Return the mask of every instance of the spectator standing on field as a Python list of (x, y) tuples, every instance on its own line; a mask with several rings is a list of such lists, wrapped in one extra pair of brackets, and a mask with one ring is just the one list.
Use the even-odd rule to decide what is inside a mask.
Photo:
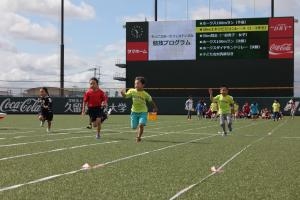
[(194, 112), (193, 105), (193, 100), (191, 96), (190, 95), (185, 103), (185, 110), (187, 110), (187, 119), (190, 120), (191, 120), (192, 112), (193, 110)]

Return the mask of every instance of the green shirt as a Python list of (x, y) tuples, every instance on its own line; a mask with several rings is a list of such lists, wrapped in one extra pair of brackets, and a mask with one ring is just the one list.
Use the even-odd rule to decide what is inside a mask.
[(212, 102), (210, 106), (211, 111), (213, 112), (217, 112), (218, 110), (218, 104), (216, 102)]
[(138, 91), (135, 89), (130, 89), (126, 92), (125, 97), (126, 98), (132, 98), (132, 102), (133, 102), (131, 110), (133, 112), (148, 112), (147, 104), (145, 103), (150, 102), (152, 102), (152, 98), (146, 91), (142, 90), (143, 91)]
[(238, 104), (234, 104), (234, 112), (238, 112), (239, 110), (239, 105)]
[(234, 104), (233, 97), (229, 95), (224, 96), (220, 94), (221, 95), (218, 95), (213, 98), (213, 102), (217, 102), (218, 104), (219, 110), (219, 114), (231, 114), (231, 106)]
[(277, 102), (278, 103), (274, 103), (272, 104), (273, 112), (279, 112), (280, 110), (280, 104)]

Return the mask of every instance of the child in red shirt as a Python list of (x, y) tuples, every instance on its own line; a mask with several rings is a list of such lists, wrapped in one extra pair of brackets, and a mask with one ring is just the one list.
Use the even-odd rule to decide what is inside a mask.
[(90, 88), (85, 92), (83, 102), (82, 111), (82, 115), (85, 115), (85, 108), (87, 104), (88, 109), (88, 113), (92, 122), (94, 127), (97, 127), (96, 139), (100, 139), (101, 121), (105, 114), (104, 113), (104, 109), (103, 107), (107, 105), (107, 97), (104, 92), (100, 89), (98, 83), (98, 79), (94, 78), (91, 78), (89, 84), (90, 82)]

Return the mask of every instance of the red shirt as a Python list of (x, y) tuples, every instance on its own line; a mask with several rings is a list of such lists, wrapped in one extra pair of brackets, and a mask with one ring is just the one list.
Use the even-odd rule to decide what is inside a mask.
[(101, 107), (102, 103), (107, 101), (107, 97), (104, 92), (100, 89), (95, 90), (95, 92), (93, 89), (89, 89), (85, 92), (83, 101), (86, 102), (88, 107)]
[(243, 112), (248, 114), (249, 112), (250, 114), (250, 106), (245, 104), (243, 107)]

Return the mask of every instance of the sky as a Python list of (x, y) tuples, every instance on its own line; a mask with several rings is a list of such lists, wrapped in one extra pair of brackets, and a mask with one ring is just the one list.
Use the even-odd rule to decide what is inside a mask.
[[(100, 80), (103, 88), (119, 88), (124, 87), (125, 83), (112, 80), (115, 74), (125, 74), (125, 70), (115, 67), (116, 62), (125, 63), (125, 30), (122, 26), (128, 21), (150, 21), (154, 19), (154, 0), (64, 0), (65, 8), (65, 31), (64, 35), (65, 53), (65, 87), (87, 87), (87, 82), (94, 73), (91, 68), (100, 68)], [(0, 0), (0, 7), (0, 61), (0, 91), (9, 88), (20, 88), (39, 87), (43, 85), (59, 87), (60, 61), (60, 0)], [(223, 18), (270, 17), (270, 0), (158, 0), (158, 20), (186, 20)], [(300, 0), (275, 0), (275, 16), (293, 16), (300, 20)], [(300, 96), (300, 23), (295, 23), (295, 96)], [(28, 81), (26, 82), (10, 82), (12, 81)]]

